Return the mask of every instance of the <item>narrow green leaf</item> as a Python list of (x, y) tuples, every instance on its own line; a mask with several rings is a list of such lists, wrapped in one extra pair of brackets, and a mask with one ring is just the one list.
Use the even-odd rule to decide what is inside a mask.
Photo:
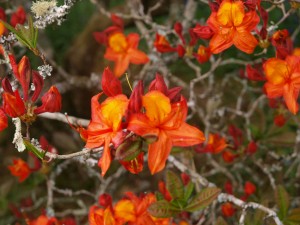
[(216, 223), (213, 225), (228, 225), (228, 224), (222, 217), (218, 217)]
[(39, 150), (35, 148), (35, 146), (31, 144), (28, 140), (23, 139), (23, 142), (27, 150), (31, 152), (37, 156), (38, 158), (43, 159), (44, 157), (44, 153), (39, 151)]
[(166, 187), (170, 194), (173, 200), (174, 199), (183, 199), (184, 197), (184, 186), (180, 177), (178, 176), (173, 172), (169, 170), (168, 170), (166, 174)]
[(149, 213), (153, 216), (159, 218), (167, 218), (171, 217), (180, 212), (180, 210), (175, 208), (175, 207), (171, 205), (168, 201), (164, 200), (160, 200), (162, 201), (158, 201), (150, 205), (148, 208)]
[(289, 198), (289, 196), (284, 187), (280, 185), (281, 186), (278, 186), (276, 191), (275, 193), (275, 197), (276, 203), (279, 209), (278, 214), (279, 218), (283, 220), (287, 216), (290, 203)]
[(188, 201), (191, 196), (192, 193), (194, 189), (194, 184), (190, 181), (185, 187), (184, 196), (184, 200)]
[(199, 192), (192, 200), (185, 209), (187, 211), (193, 212), (194, 211), (200, 210), (206, 207), (210, 204), (216, 199), (220, 192), (220, 189), (216, 187), (208, 187)]

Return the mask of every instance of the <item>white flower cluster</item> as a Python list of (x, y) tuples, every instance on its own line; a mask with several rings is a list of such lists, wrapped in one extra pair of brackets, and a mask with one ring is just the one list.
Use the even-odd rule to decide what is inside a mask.
[(35, 28), (44, 29), (46, 26), (55, 22), (59, 25), (65, 20), (66, 15), (67, 15), (69, 10), (73, 5), (75, 1), (76, 0), (65, 0), (65, 1), (64, 5), (58, 6), (56, 0), (46, 1), (48, 0), (43, 0), (33, 3), (33, 4), (31, 8), (32, 12), (35, 14), (35, 18), (36, 20), (34, 23)]
[(53, 69), (52, 66), (51, 66), (47, 64), (45, 65), (40, 66), (37, 68), (39, 73), (43, 78), (44, 80), (47, 76), (51, 76), (51, 73)]

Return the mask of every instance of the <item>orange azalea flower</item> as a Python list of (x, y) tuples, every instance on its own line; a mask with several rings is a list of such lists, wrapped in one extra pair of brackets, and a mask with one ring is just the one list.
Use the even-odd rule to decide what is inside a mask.
[(268, 60), (264, 63), (264, 70), (266, 75), (267, 81), (264, 86), (266, 93), (269, 98), (274, 98), (283, 96), (283, 97), (288, 108), (293, 114), (296, 114), (299, 108), (297, 100), (299, 94), (300, 86), (300, 57), (294, 56), (287, 56), (285, 60), (278, 59), (276, 58), (272, 58)]
[(203, 142), (205, 138), (202, 132), (196, 128), (185, 123), (187, 112), (186, 100), (182, 97), (179, 102), (171, 103), (169, 98), (159, 91), (154, 90), (149, 92), (144, 96), (142, 98), (142, 104), (146, 111), (145, 114), (138, 113), (131, 116), (129, 120), (128, 129), (141, 136), (153, 135), (158, 137), (156, 142), (149, 144), (148, 157), (148, 162), (149, 168), (152, 174), (159, 172), (164, 168), (167, 158), (170, 153), (172, 146), (187, 146), (199, 144)]
[(155, 40), (154, 45), (158, 52), (163, 53), (171, 52), (175, 52), (176, 50), (176, 48), (172, 47), (169, 42), (166, 38), (166, 37), (157, 33), (156, 35), (156, 39)]
[(40, 216), (36, 219), (32, 221), (29, 222), (29, 225), (60, 225), (60, 224), (57, 220), (57, 219), (53, 217), (51, 218), (46, 217), (48, 216), (42, 215)]
[(100, 159), (98, 164), (102, 171), (102, 176), (104, 176), (108, 169), (110, 165), (112, 160), (109, 145), (112, 141), (113, 143), (119, 139), (122, 132), (121, 124), (122, 120), (126, 113), (129, 101), (125, 95), (121, 94), (108, 98), (100, 104), (98, 100), (102, 93), (99, 93), (92, 98), (92, 120), (88, 127), (87, 134), (88, 134), (86, 146), (88, 148), (93, 148), (98, 147), (104, 144), (104, 149), (102, 157)]
[(128, 67), (130, 63), (137, 64), (144, 64), (148, 62), (149, 60), (148, 56), (143, 52), (137, 49), (139, 41), (139, 35), (135, 33), (131, 33), (126, 37), (123, 33), (119, 32), (116, 32), (111, 34), (108, 38), (108, 44), (104, 57), (107, 59), (115, 62), (114, 73), (117, 77), (119, 77), (125, 72)]
[(92, 225), (122, 225), (122, 223), (117, 223), (113, 215), (112, 209), (109, 207), (105, 208), (107, 209), (99, 208), (97, 206), (93, 206), (90, 208), (89, 215), (89, 224)]
[(224, 150), (227, 147), (226, 140), (218, 134), (209, 134), (209, 139), (206, 148), (207, 151), (214, 154), (217, 154)]
[(234, 45), (239, 49), (249, 54), (251, 54), (258, 43), (258, 42), (255, 38), (250, 32), (256, 27), (259, 22), (259, 17), (255, 11), (253, 10), (246, 12), (243, 2), (240, 0), (235, 1), (229, 0), (223, 0), (217, 12), (212, 12), (212, 13), (207, 22), (210, 27), (215, 33), (210, 41), (210, 47), (212, 53), (217, 54)]
[(19, 177), (18, 178), (19, 182), (22, 182), (30, 175), (31, 171), (27, 163), (20, 158), (18, 158), (13, 160), (13, 165), (8, 166), (8, 168), (13, 176)]

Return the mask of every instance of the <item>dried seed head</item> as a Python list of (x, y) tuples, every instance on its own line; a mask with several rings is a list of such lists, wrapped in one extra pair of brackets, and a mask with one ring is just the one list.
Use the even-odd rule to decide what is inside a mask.
[(44, 0), (46, 1), (41, 1), (33, 2), (31, 9), (32, 11), (35, 15), (37, 17), (45, 15), (49, 10), (50, 9), (56, 7), (57, 3), (56, 0), (52, 0), (50, 1)]

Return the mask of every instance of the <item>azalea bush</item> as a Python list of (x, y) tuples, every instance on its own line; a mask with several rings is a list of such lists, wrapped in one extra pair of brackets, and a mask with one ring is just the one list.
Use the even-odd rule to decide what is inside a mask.
[(251, 225), (271, 224), (280, 225), (300, 225), (300, 122), (298, 117), (300, 82), (299, 1), (295, 0), (286, 1), (276, 0), (194, 0), (180, 1), (152, 0), (113, 1), (39, 0), (26, 2), (4, 0), (0, 4), (1, 103), (0, 112), (1, 173), (0, 194), (0, 224), (53, 225), (198, 225), (202, 224), (224, 225), (228, 224)]

